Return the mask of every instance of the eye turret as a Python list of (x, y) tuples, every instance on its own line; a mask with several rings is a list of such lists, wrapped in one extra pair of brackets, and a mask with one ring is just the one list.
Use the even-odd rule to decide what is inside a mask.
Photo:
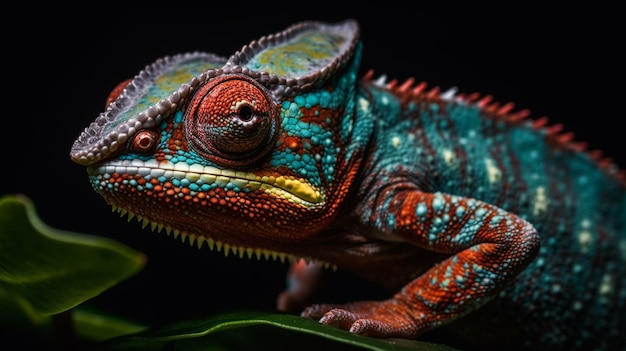
[(193, 97), (186, 112), (184, 125), (186, 137), (191, 147), (202, 156), (220, 165), (231, 167), (243, 167), (253, 164), (266, 156), (272, 149), (278, 133), (279, 125), (279, 113), (278, 106), (265, 88), (255, 81), (245, 76), (233, 75), (211, 80), (199, 88)]

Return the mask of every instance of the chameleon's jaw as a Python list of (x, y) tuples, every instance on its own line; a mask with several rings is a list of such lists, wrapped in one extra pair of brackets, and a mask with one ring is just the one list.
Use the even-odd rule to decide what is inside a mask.
[(120, 207), (112, 205), (112, 211), (119, 213), (121, 217), (126, 217), (129, 222), (134, 219), (141, 223), (142, 228), (150, 227), (151, 231), (160, 233), (165, 232), (165, 234), (179, 240), (183, 243), (187, 243), (191, 246), (200, 249), (208, 247), (210, 251), (214, 251), (223, 253), (225, 257), (234, 256), (241, 258), (245, 257), (249, 259), (255, 258), (260, 261), (261, 259), (292, 263), (302, 259), (308, 264), (312, 263), (324, 268), (336, 270), (337, 266), (324, 261), (309, 257), (299, 257), (295, 255), (272, 250), (248, 247), (230, 245), (221, 241), (200, 235), (192, 234), (155, 222), (134, 214)]
[[(96, 167), (88, 167), (88, 173), (93, 187), (119, 214), (140, 220), (143, 226), (166, 233), (198, 247), (208, 246), (211, 250), (239, 256), (276, 258), (282, 261), (294, 258), (275, 250), (272, 238), (288, 233), (294, 241), (300, 240), (316, 230), (316, 224), (309, 219), (316, 217), (316, 213), (323, 209), (326, 202), (323, 193), (303, 179), (277, 174), (273, 175), (239, 171), (223, 170), (210, 166), (190, 165), (185, 162), (156, 161), (122, 160), (118, 159)], [(296, 256), (307, 256), (296, 252)]]

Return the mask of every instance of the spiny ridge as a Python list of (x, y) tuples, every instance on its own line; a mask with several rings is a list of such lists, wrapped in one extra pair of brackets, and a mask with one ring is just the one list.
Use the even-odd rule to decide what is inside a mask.
[(396, 79), (388, 80), (385, 74), (374, 79), (374, 70), (368, 70), (363, 77), (363, 81), (371, 81), (376, 86), (387, 89), (403, 98), (412, 98), (416, 97), (452, 101), (476, 105), (488, 116), (517, 124), (526, 122), (528, 126), (546, 135), (548, 139), (556, 145), (577, 152), (585, 152), (592, 161), (609, 174), (615, 177), (626, 186), (626, 170), (619, 168), (612, 158), (604, 156), (599, 150), (589, 150), (587, 143), (575, 140), (574, 132), (565, 131), (562, 124), (548, 125), (548, 118), (544, 116), (533, 120), (528, 118), (531, 114), (528, 109), (515, 110), (515, 105), (511, 102), (503, 104), (494, 100), (493, 96), (489, 95), (483, 96), (477, 92), (469, 94), (458, 93), (455, 87), (442, 93), (439, 86), (427, 89), (427, 83), (423, 81), (416, 85), (414, 78), (409, 78), (400, 84)]
[(112, 212), (118, 212), (122, 218), (126, 216), (129, 221), (134, 218), (141, 223), (142, 229), (150, 225), (151, 231), (160, 233), (164, 230), (167, 235), (179, 239), (183, 243), (188, 242), (190, 246), (195, 246), (199, 249), (206, 245), (212, 251), (222, 252), (226, 258), (231, 254), (240, 258), (246, 257), (250, 259), (255, 256), (257, 260), (263, 259), (268, 260), (293, 263), (299, 260), (303, 260), (308, 264), (315, 264), (327, 269), (337, 270), (337, 266), (309, 257), (298, 257), (285, 253), (262, 249), (233, 246), (201, 235), (190, 234), (160, 223), (153, 222), (139, 215), (137, 215), (125, 209), (112, 205)]

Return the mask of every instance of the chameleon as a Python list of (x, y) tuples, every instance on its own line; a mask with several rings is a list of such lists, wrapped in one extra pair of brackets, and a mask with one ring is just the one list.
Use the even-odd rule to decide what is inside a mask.
[[(419, 339), (445, 327), (487, 349), (586, 350), (625, 349), (626, 287), (626, 176), (616, 163), (546, 119), (532, 117), (529, 111), (495, 101), (492, 96), (443, 89), (411, 78), (401, 81), (360, 69), (363, 48), (358, 21), (349, 19), (339, 22), (304, 21), (251, 42), (227, 58), (209, 52), (192, 52), (162, 57), (114, 89), (107, 99), (105, 110), (83, 130), (71, 147), (70, 159), (86, 168), (91, 187), (120, 215), (138, 219), (144, 227), (169, 234), (191, 245), (241, 257), (272, 258), (292, 263), (287, 287), (277, 300), (277, 308), (367, 337)], [(387, 299), (344, 302), (315, 301), (313, 292), (328, 268), (344, 270), (386, 289)]]

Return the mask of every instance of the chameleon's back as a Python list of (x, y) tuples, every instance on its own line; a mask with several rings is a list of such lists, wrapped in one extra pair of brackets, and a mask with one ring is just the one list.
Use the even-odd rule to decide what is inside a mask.
[[(503, 335), (516, 347), (533, 348), (541, 341), (568, 349), (580, 344), (592, 348), (619, 343), (625, 347), (623, 334), (626, 321), (626, 182), (613, 165), (583, 150), (583, 146), (572, 141), (570, 135), (560, 133), (559, 127), (543, 127), (541, 122), (526, 118), (526, 112), (516, 112), (485, 100), (428, 92), (412, 86), (399, 87), (381, 82), (372, 84), (366, 80), (364, 91), (371, 95), (370, 101), (386, 102), (372, 105), (372, 111), (379, 118), (375, 156), (379, 158), (371, 172), (375, 174), (391, 174), (400, 167), (413, 175), (421, 190), (428, 192), (441, 192), (479, 199), (514, 213), (533, 224), (542, 239), (538, 256), (513, 284), (489, 304), (456, 324), (475, 339), (482, 337), (486, 339)], [(485, 322), (493, 317), (492, 326), (487, 328)], [(518, 332), (523, 343), (511, 336)]]

